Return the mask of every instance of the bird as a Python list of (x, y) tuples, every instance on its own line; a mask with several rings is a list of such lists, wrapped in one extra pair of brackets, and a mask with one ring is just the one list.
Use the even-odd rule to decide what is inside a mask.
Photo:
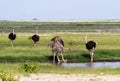
[(36, 43), (39, 41), (40, 37), (38, 34), (38, 26), (36, 29), (36, 34), (33, 35), (32, 38), (34, 45), (34, 47), (36, 47)]
[(36, 47), (36, 44), (39, 40), (39, 36), (36, 34), (32, 36), (32, 39), (34, 43), (34, 47)]
[(85, 37), (86, 44), (84, 45), (86, 45), (86, 49), (90, 50), (89, 51), (90, 56), (91, 60), (89, 61), (93, 62), (94, 51), (95, 51), (96, 46), (96, 42), (92, 40), (91, 40), (87, 42), (87, 33)]
[(13, 46), (13, 42), (16, 38), (16, 34), (14, 32), (14, 28), (13, 31), (10, 33), (9, 33), (8, 37), (11, 41), (12, 48)]

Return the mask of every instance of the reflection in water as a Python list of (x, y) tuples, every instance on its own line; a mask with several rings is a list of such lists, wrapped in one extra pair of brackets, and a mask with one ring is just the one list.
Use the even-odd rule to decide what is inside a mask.
[(120, 62), (91, 62), (87, 63), (65, 63), (61, 64), (61, 66), (66, 67), (72, 67), (85, 68), (119, 68), (120, 66)]

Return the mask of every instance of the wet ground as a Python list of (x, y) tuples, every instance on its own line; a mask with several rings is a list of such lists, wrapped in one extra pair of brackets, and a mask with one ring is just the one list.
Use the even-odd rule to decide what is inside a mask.
[(67, 67), (72, 67), (85, 68), (119, 68), (120, 66), (120, 62), (94, 62), (90, 63), (92, 62), (89, 62), (85, 63), (64, 63), (60, 66)]

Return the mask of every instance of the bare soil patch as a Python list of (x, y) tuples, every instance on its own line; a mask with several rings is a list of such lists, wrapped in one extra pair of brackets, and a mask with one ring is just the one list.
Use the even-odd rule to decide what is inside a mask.
[(31, 75), (27, 77), (23, 76), (20, 76), (20, 81), (120, 81), (120, 75), (108, 75), (98, 74), (100, 75), (94, 74), (31, 74)]

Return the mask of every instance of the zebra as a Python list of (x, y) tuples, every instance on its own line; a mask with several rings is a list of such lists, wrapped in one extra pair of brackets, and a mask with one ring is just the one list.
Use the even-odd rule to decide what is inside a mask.
[(64, 42), (62, 38), (58, 36), (57, 36), (55, 37), (54, 37), (50, 40), (53, 42), (49, 44), (50, 48), (52, 49), (53, 57), (53, 63), (55, 63), (55, 55), (57, 58), (59, 64), (60, 62), (60, 60), (58, 56), (58, 53), (60, 53), (62, 57), (62, 61), (65, 62), (64, 55), (63, 57), (64, 49)]

